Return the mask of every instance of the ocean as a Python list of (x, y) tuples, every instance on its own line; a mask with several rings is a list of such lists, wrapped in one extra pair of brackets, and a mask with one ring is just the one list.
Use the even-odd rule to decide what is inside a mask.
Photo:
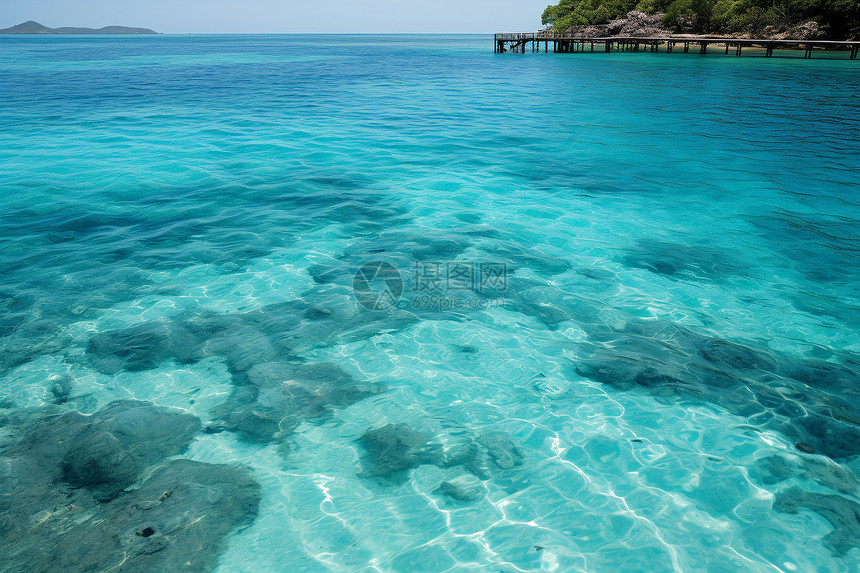
[(673, 53), (495, 54), (489, 36), (164, 36), (0, 36), (0, 471), (1, 571), (82, 570), (264, 572), (302, 571), (459, 572), (860, 571), (860, 166), (859, 61)]

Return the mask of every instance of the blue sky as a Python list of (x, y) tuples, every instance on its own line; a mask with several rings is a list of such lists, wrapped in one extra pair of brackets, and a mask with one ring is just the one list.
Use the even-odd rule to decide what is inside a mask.
[(530, 31), (540, 28), (540, 14), (550, 0), (199, 0), (2, 0), (3, 8), (0, 12), (0, 28), (14, 25), (31, 19), (50, 27), (119, 25), (147, 27), (165, 33), (490, 33), (498, 31)]

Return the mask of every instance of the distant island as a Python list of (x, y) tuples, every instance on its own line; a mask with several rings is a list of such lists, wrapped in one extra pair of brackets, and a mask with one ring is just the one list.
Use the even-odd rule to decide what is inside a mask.
[(109, 26), (98, 29), (75, 27), (70, 27), (50, 28), (33, 21), (28, 21), (21, 24), (5, 29), (0, 29), (0, 34), (156, 34), (158, 33), (150, 29), (118, 26)]

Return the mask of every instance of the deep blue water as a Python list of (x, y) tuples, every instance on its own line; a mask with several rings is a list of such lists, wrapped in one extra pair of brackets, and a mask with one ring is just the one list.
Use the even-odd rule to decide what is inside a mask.
[(269, 36), (40, 37), (0, 36), (0, 538), (2, 571), (108, 570), (146, 571), (855, 571), (860, 564), (860, 197), (860, 67), (853, 61), (686, 54), (493, 54), (491, 38), (480, 36)]

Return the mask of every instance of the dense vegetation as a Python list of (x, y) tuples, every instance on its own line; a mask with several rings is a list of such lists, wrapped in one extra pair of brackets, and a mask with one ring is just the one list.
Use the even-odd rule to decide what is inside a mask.
[(542, 22), (560, 31), (579, 25), (604, 24), (614, 19), (623, 18), (630, 10), (638, 10), (649, 14), (665, 13), (663, 21), (666, 25), (677, 30), (711, 33), (755, 33), (789, 30), (793, 26), (809, 21), (814, 21), (820, 24), (824, 33), (830, 37), (844, 39), (860, 36), (860, 0), (562, 0), (556, 5), (547, 7), (542, 16)]

